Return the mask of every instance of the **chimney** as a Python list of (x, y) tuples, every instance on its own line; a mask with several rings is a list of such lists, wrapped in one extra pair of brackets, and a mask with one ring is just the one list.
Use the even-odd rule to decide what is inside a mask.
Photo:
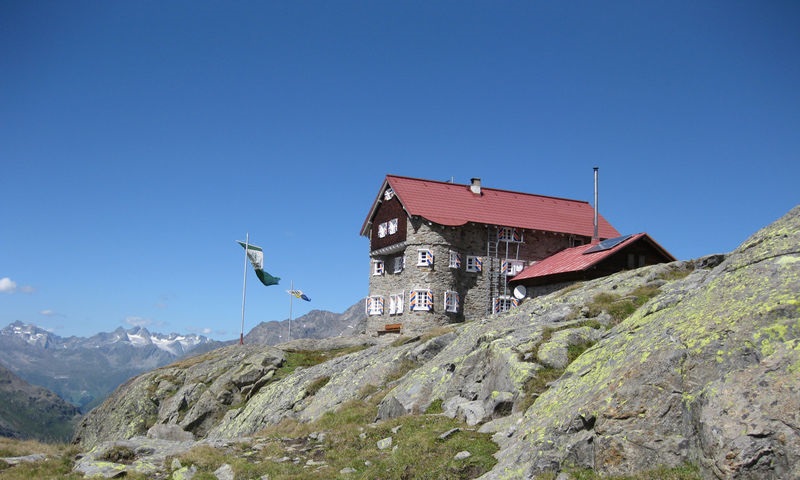
[(598, 224), (598, 173), (599, 167), (594, 167), (594, 205), (593, 228), (593, 232), (592, 243), (595, 243), (599, 241)]
[(470, 189), (472, 193), (477, 195), (481, 195), (481, 179), (479, 178), (472, 178), (471, 181)]

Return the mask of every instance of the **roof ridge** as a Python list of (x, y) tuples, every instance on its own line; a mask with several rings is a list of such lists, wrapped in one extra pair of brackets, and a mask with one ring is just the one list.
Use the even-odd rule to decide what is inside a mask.
[[(569, 198), (518, 191), (498, 188), (488, 187), (482, 185), (480, 189), (484, 190), (529, 196), (550, 199), (588, 204), (590, 204), (590, 202), (586, 200), (581, 200)], [(400, 175), (388, 174), (386, 176), (387, 182), (390, 177), (406, 180), (447, 185), (460, 186), (469, 188), (471, 184), (456, 183), (447, 181), (435, 180), (431, 180)]]

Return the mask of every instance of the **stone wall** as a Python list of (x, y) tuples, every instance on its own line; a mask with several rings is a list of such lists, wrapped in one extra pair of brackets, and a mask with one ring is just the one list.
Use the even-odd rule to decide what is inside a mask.
[[(401, 218), (406, 224), (405, 248), (392, 254), (373, 256), (370, 261), (383, 261), (383, 273), (376, 274), (372, 263), (370, 269), (369, 296), (383, 296), (383, 315), (367, 315), (367, 333), (374, 333), (384, 330), (386, 325), (401, 323), (403, 334), (410, 335), (424, 332), (436, 326), (484, 317), (491, 313), (492, 303), (490, 293), (491, 274), (490, 267), (499, 268), (500, 259), (490, 260), (487, 256), (487, 243), (490, 234), (496, 240), (496, 228), (484, 225), (470, 224), (459, 227), (446, 227), (418, 218)], [(540, 260), (571, 245), (569, 236), (544, 232), (524, 232), (523, 244), (499, 242), (497, 254), (499, 258), (518, 258), (525, 261), (526, 267), (530, 262)], [(431, 290), (433, 297), (433, 307), (428, 311), (411, 311), (410, 303), (411, 290)], [(446, 312), (444, 303), (445, 291), (458, 292), (460, 304), (457, 312)], [(480, 257), (483, 262), (483, 272), (468, 272), (466, 268), (468, 255)], [(419, 252), (423, 248), (433, 253), (434, 260), (431, 266), (418, 265)], [(390, 314), (391, 295), (402, 295), (402, 313)], [(461, 255), (461, 265), (459, 269), (449, 268), (450, 251), (458, 251)], [(501, 275), (497, 293), (510, 295), (512, 289), (505, 287), (505, 277)], [(402, 271), (395, 272), (395, 260), (398, 256), (404, 260)]]

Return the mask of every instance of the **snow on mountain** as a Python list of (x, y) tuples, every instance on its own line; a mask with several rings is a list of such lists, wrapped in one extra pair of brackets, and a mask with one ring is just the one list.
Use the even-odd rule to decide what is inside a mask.
[(0, 330), (0, 335), (16, 338), (30, 345), (42, 348), (72, 348), (76, 347), (91, 348), (101, 348), (119, 343), (128, 344), (134, 347), (142, 347), (153, 346), (174, 356), (180, 356), (202, 345), (215, 342), (203, 335), (189, 334), (184, 335), (175, 333), (168, 334), (152, 333), (142, 327), (135, 327), (128, 330), (120, 327), (112, 332), (103, 332), (87, 338), (73, 337), (66, 339), (53, 334), (32, 324), (27, 324), (17, 321)]

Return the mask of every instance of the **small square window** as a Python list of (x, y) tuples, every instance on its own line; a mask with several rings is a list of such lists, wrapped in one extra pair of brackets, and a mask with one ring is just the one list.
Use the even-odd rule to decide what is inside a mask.
[(405, 257), (401, 255), (396, 257), (393, 260), (393, 273), (398, 274), (396, 273), (401, 273), (404, 268), (405, 262)]
[(524, 262), (520, 260), (513, 260), (507, 259), (502, 261), (502, 272), (507, 276), (515, 276), (524, 269)]
[(513, 242), (521, 242), (521, 233), (517, 229), (509, 227), (503, 227), (498, 230), (498, 241)]
[(384, 261), (380, 260), (373, 260), (372, 265), (373, 265), (372, 274), (375, 275), (383, 275), (385, 270), (385, 266)]
[(423, 290), (412, 290), (410, 294), (410, 309), (413, 311), (430, 311), (433, 307), (433, 296), (430, 290), (425, 289)]
[(444, 295), (444, 307), (446, 312), (458, 312), (459, 309), (460, 299), (458, 292), (452, 291), (446, 291)]
[(517, 299), (510, 296), (501, 296), (495, 298), (494, 303), (493, 309), (493, 313), (501, 313), (509, 311), (513, 307), (518, 306), (519, 302)]
[(404, 296), (403, 292), (398, 294), (394, 294), (390, 295), (389, 314), (392, 315), (402, 314), (404, 305)]
[(471, 272), (482, 272), (482, 258), (475, 256), (467, 256), (466, 261), (466, 271)]
[(418, 261), (417, 266), (433, 266), (434, 262), (434, 257), (431, 251), (427, 249), (419, 249), (418, 252)]
[(367, 315), (371, 316), (382, 315), (384, 306), (384, 300), (382, 296), (371, 296), (366, 299), (367, 307)]
[(449, 267), (455, 269), (460, 269), (462, 261), (462, 257), (460, 253), (452, 250), (449, 253)]

